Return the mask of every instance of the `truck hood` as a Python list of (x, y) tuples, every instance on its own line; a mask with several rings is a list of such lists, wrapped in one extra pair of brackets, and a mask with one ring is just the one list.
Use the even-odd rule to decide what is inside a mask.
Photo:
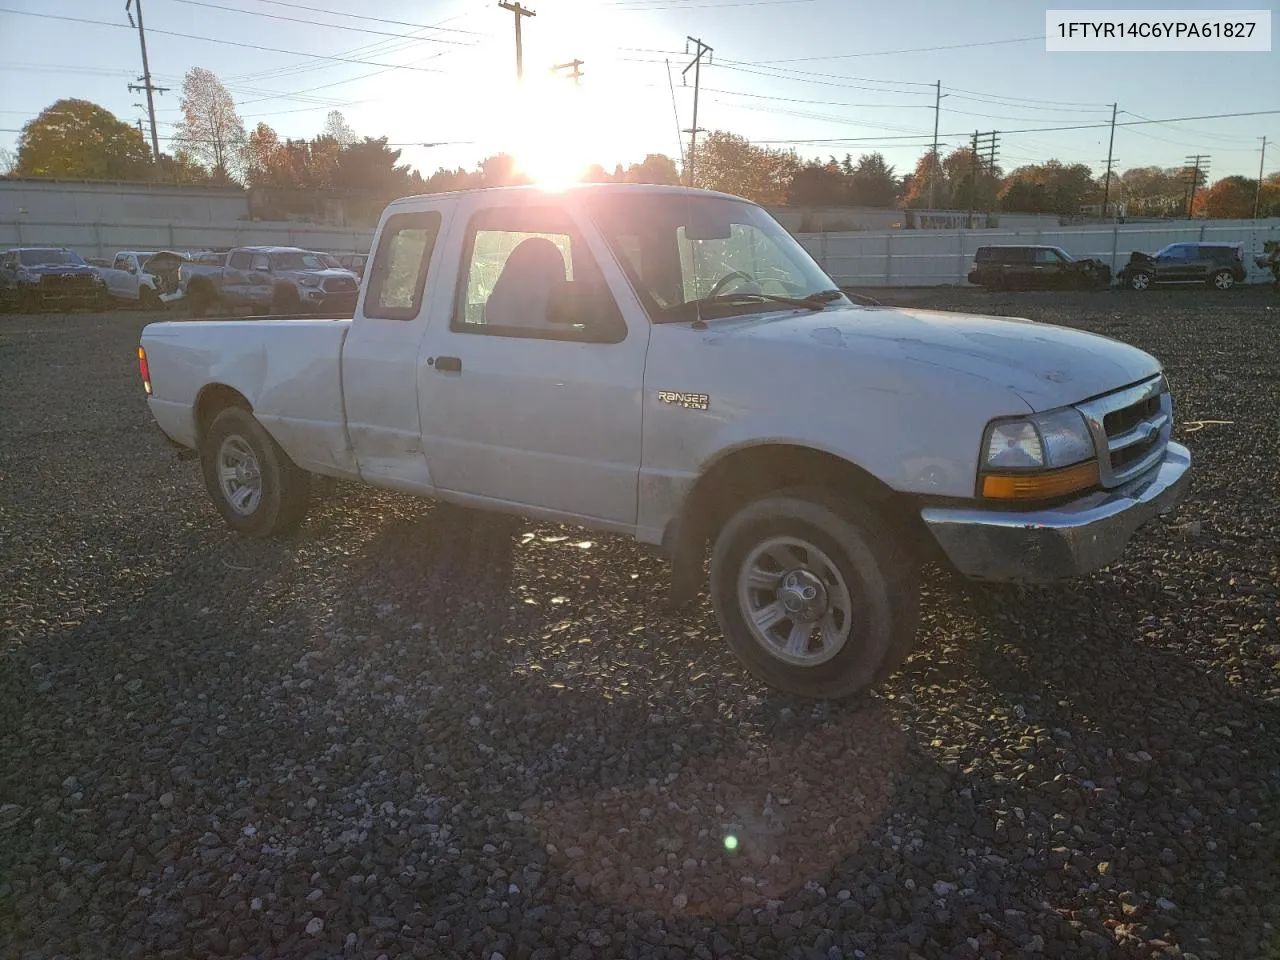
[(922, 364), (965, 377), (976, 377), (995, 386), (1009, 388), (1037, 412), (1079, 402), (1154, 375), (1162, 369), (1157, 359), (1142, 350), (1110, 338), (1064, 327), (1029, 320), (929, 310), (834, 305), (821, 312), (781, 312), (710, 321), (707, 342), (760, 339), (769, 343), (769, 349), (854, 350), (895, 360)]
[(82, 265), (76, 264), (41, 264), (39, 265), (24, 265), (22, 268), (25, 272), (41, 276), (49, 274), (58, 275), (65, 275), (97, 273), (97, 268), (87, 264)]

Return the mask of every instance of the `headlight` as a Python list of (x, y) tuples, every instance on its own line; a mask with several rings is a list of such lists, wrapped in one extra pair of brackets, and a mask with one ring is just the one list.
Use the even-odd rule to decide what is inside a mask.
[(1099, 479), (1092, 437), (1082, 415), (1072, 407), (1019, 419), (999, 421), (988, 426), (984, 440), (979, 482), (979, 494), (987, 499), (1010, 500), (1045, 499), (1063, 495), (1096, 485)]
[(320, 278), (312, 276), (303, 276), (297, 279), (298, 285), (310, 287), (318, 287), (321, 282)]

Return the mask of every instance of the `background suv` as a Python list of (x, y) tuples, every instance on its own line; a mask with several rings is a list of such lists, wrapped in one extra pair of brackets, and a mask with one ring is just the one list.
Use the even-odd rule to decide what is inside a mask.
[(1154, 284), (1172, 283), (1209, 285), (1216, 289), (1226, 290), (1245, 280), (1246, 274), (1242, 244), (1182, 242), (1167, 245), (1152, 256), (1136, 251), (1131, 253), (1129, 262), (1116, 275), (1121, 282), (1136, 290), (1145, 290)]
[(1059, 247), (1040, 245), (981, 246), (975, 253), (975, 260), (968, 277), (970, 283), (998, 289), (1013, 288), (1049, 288), (1110, 286), (1110, 266), (1095, 258), (1073, 258)]

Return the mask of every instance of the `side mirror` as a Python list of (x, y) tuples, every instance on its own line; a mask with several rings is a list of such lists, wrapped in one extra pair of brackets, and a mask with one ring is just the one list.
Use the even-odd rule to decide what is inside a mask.
[(625, 339), (626, 325), (619, 307), (605, 283), (585, 281), (563, 281), (554, 287), (548, 301), (546, 317), (548, 323), (554, 327), (565, 327), (567, 332), (576, 332), (589, 341), (615, 343)]

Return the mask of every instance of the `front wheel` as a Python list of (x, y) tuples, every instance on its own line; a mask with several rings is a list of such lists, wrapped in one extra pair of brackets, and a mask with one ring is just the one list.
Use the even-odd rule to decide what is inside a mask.
[(295, 464), (247, 409), (231, 406), (215, 418), (201, 446), (202, 471), (207, 490), (227, 524), (240, 533), (250, 537), (263, 538), (286, 532), (298, 526), (305, 515), (310, 500), (309, 475)]
[(1235, 284), (1235, 279), (1232, 273), (1228, 270), (1220, 270), (1213, 275), (1210, 282), (1213, 288), (1217, 290), (1223, 291), (1231, 289)]
[(731, 648), (751, 673), (777, 689), (808, 697), (844, 699), (885, 679), (906, 657), (914, 643), (919, 615), (919, 567), (889, 526), (862, 504), (842, 502), (820, 490), (793, 489), (770, 494), (745, 506), (727, 522), (714, 544), (710, 575), (712, 600), (719, 624)]
[(1151, 286), (1152, 278), (1150, 274), (1145, 272), (1135, 272), (1129, 279), (1129, 285), (1133, 290), (1142, 291), (1148, 290)]

